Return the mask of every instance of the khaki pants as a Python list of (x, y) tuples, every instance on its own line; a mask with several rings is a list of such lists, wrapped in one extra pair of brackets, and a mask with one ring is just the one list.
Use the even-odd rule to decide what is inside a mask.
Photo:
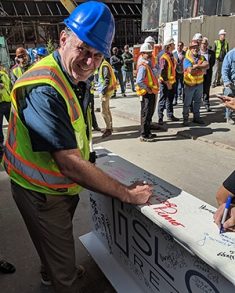
[(112, 117), (110, 109), (110, 96), (105, 95), (101, 94), (99, 96), (101, 100), (101, 108), (102, 108), (101, 112), (104, 119), (106, 125), (106, 129), (108, 129), (112, 130)]
[(13, 197), (20, 211), (32, 240), (39, 255), (42, 264), (42, 268), (51, 280), (56, 293), (78, 293), (78, 286), (77, 269), (75, 263), (75, 251), (73, 233), (72, 219), (79, 200), (79, 196), (57, 195), (50, 195), (32, 191), (24, 188), (13, 182), (11, 182), (11, 186)]

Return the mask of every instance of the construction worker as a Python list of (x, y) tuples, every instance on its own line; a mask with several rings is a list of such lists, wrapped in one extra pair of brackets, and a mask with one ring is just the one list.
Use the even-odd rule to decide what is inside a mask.
[(48, 55), (48, 52), (46, 48), (44, 47), (40, 47), (36, 49), (36, 54), (35, 63), (39, 61)]
[[(154, 51), (155, 40), (152, 36), (148, 36), (144, 41), (144, 43), (150, 44), (153, 50), (151, 58), (151, 63), (150, 65), (154, 74), (156, 78), (158, 78), (159, 68), (157, 60), (157, 56), (155, 56), (153, 55)], [(151, 119), (150, 126), (151, 130), (157, 130), (161, 129), (162, 131), (161, 127), (152, 121), (153, 116)], [(153, 110), (153, 115), (154, 113), (156, 108), (158, 95), (156, 93), (155, 98), (155, 102)], [(137, 62), (137, 66), (138, 68), (138, 64), (142, 63), (143, 60), (140, 59), (142, 59), (142, 55), (140, 55), (138, 60)]]
[[(228, 52), (225, 57), (222, 66), (222, 76), (224, 84), (224, 87), (223, 92), (225, 96), (234, 97), (235, 97), (235, 52), (235, 48), (234, 48)], [(225, 114), (226, 122), (233, 125), (234, 124), (234, 120), (232, 118), (233, 112), (232, 108), (226, 107), (225, 112)]]
[(86, 110), (83, 104), (84, 94), (80, 89), (79, 82), (85, 82), (100, 65), (104, 57), (109, 57), (111, 45), (114, 35), (114, 18), (109, 9), (104, 3), (95, 1), (81, 3), (64, 21), (66, 27), (60, 34), (60, 46), (58, 50), (38, 62), (17, 81), (11, 94), (12, 101), (11, 120), (9, 124), (7, 141), (3, 159), (4, 166), (11, 179), (11, 188), (14, 199), (22, 215), (28, 230), (42, 263), (41, 272), (43, 284), (52, 284), (56, 293), (79, 293), (79, 278), (85, 273), (82, 266), (76, 267), (72, 220), (79, 198), (82, 186), (102, 194), (119, 199), (124, 202), (144, 205), (152, 194), (152, 186), (139, 181), (129, 186), (119, 182), (88, 161), (90, 152), (89, 143), (91, 136), (91, 122), (89, 105)]
[(151, 120), (155, 109), (155, 105), (156, 95), (158, 92), (158, 82), (152, 70), (151, 61), (153, 49), (151, 45), (147, 43), (143, 43), (140, 49), (141, 57), (142, 62), (138, 65), (137, 69), (136, 90), (137, 95), (140, 96), (141, 106), (141, 126), (140, 133), (141, 131), (140, 141), (147, 142), (151, 142), (155, 140), (156, 134), (151, 134)]
[(3, 66), (0, 66), (0, 160), (2, 156), (4, 149), (4, 143), (3, 124), (3, 119), (4, 117), (9, 121), (10, 112), (11, 104), (10, 92), (11, 88), (11, 82), (6, 70)]
[[(149, 43), (152, 47), (154, 52), (154, 46), (156, 42), (154, 38), (152, 36), (148, 36), (144, 41), (144, 43)], [(152, 55), (151, 60), (152, 68), (155, 68), (156, 64), (156, 59), (154, 55), (153, 56), (153, 52)], [(154, 72), (155, 74), (157, 73), (155, 72)]]
[(214, 45), (215, 56), (216, 58), (215, 64), (213, 68), (212, 85), (213, 88), (217, 86), (223, 85), (222, 84), (223, 82), (221, 78), (221, 74), (222, 64), (225, 56), (229, 50), (229, 45), (226, 39), (225, 40), (226, 32), (224, 29), (221, 29), (218, 34), (219, 35), (219, 39), (215, 40)]
[(213, 67), (215, 63), (215, 52), (212, 50), (208, 48), (209, 43), (208, 42), (208, 38), (204, 37), (203, 38), (200, 48), (200, 54), (204, 56), (206, 60), (209, 64), (209, 68), (206, 71), (204, 75), (203, 90), (203, 101), (207, 112), (211, 112), (210, 103), (209, 98), (210, 100), (210, 89), (212, 77)]
[(192, 41), (198, 41), (199, 45), (200, 47), (203, 39), (203, 37), (201, 33), (197, 33), (193, 36)]
[(197, 124), (204, 124), (203, 120), (200, 117), (200, 110), (201, 100), (203, 93), (203, 86), (204, 74), (205, 70), (209, 68), (209, 64), (206, 60), (205, 57), (199, 54), (200, 47), (199, 46), (199, 42), (193, 39), (189, 46), (189, 49), (186, 54), (183, 65), (184, 69), (185, 98), (183, 108), (183, 126), (189, 126), (189, 119), (188, 121), (189, 113), (189, 108), (193, 101), (193, 116), (194, 114), (193, 122)]
[(159, 125), (163, 125), (163, 113), (166, 108), (168, 120), (173, 121), (179, 121), (179, 119), (174, 116), (173, 109), (173, 101), (175, 93), (176, 75), (176, 61), (173, 55), (173, 52), (175, 48), (175, 40), (171, 37), (165, 40), (164, 45), (164, 52), (161, 56), (159, 61), (160, 71), (160, 96), (158, 106), (158, 116), (159, 120), (158, 121)]
[(16, 59), (16, 65), (11, 69), (11, 73), (10, 71), (12, 85), (14, 85), (14, 84), (18, 78), (20, 78), (27, 69), (29, 69), (30, 65), (30, 59), (26, 49), (22, 47), (20, 47), (16, 49), (16, 56), (15, 61)]
[(91, 110), (92, 126), (93, 130), (97, 131), (101, 131), (100, 126), (99, 128), (98, 123), (95, 115), (94, 104), (94, 95), (95, 91), (94, 78), (94, 74), (87, 79), (86, 86), (89, 97), (88, 98), (88, 102), (90, 105)]
[(115, 74), (113, 69), (109, 62), (106, 60), (104, 60), (101, 65), (99, 69), (99, 77), (97, 90), (99, 94), (99, 96), (101, 100), (101, 112), (105, 122), (106, 127), (103, 133), (102, 138), (108, 137), (112, 134), (113, 128), (112, 119), (112, 115), (110, 109), (110, 99), (113, 95), (117, 87), (117, 82)]

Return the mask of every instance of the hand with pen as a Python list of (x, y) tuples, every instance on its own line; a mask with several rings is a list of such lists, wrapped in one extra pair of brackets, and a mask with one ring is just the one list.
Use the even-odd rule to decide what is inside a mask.
[(225, 231), (235, 232), (235, 205), (232, 204), (232, 201), (234, 197), (235, 196), (229, 195), (225, 203), (221, 204), (214, 215), (214, 220), (215, 222), (218, 226), (220, 230), (220, 233), (227, 232)]

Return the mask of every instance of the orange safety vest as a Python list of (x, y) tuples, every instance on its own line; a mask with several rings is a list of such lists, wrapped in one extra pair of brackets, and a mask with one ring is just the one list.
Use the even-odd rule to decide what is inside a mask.
[[(172, 86), (176, 81), (176, 63), (174, 58), (173, 61), (167, 53), (165, 53), (161, 56), (160, 60), (161, 58), (165, 59), (168, 63), (168, 81)], [(159, 81), (164, 82), (163, 78), (161, 76)]]
[[(159, 89), (158, 81), (156, 77), (154, 75), (152, 70), (148, 64), (144, 62), (142, 63), (140, 63), (137, 69), (137, 74), (138, 76), (138, 71), (140, 66), (144, 66), (146, 69), (146, 73), (145, 77), (144, 82), (148, 88), (150, 88), (152, 93), (155, 94), (157, 94)], [(136, 92), (138, 96), (142, 96), (146, 94), (147, 92), (147, 90), (137, 85), (136, 88)]]
[[(188, 69), (185, 69), (184, 72), (184, 83), (189, 86), (194, 86), (203, 83), (204, 79), (204, 71), (202, 70), (197, 70), (196, 72), (190, 73), (189, 73)], [(203, 56), (200, 56), (198, 61), (199, 62), (195, 63), (195, 60), (190, 52), (187, 52), (185, 58), (186, 59), (187, 59), (193, 64), (191, 65), (198, 64), (202, 64), (205, 60)]]

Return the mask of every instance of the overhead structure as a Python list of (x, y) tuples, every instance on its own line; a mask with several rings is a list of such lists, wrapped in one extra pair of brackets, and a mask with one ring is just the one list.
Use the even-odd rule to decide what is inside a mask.
[[(10, 51), (14, 52), (17, 46), (36, 47), (46, 43), (50, 38), (54, 43), (58, 43), (59, 35), (60, 30), (64, 27), (63, 20), (69, 15), (64, 5), (72, 5), (70, 0), (46, 0), (48, 1), (38, 0), (33, 1), (29, 0), (16, 0), (12, 1), (6, 0), (0, 0), (0, 35), (6, 36)], [(141, 0), (135, 1), (105, 1), (114, 15), (116, 24), (116, 32), (114, 42), (115, 46), (123, 46), (126, 44), (132, 45), (138, 42), (141, 36)], [(85, 1), (75, 1), (73, 0), (74, 4), (78, 5)]]

